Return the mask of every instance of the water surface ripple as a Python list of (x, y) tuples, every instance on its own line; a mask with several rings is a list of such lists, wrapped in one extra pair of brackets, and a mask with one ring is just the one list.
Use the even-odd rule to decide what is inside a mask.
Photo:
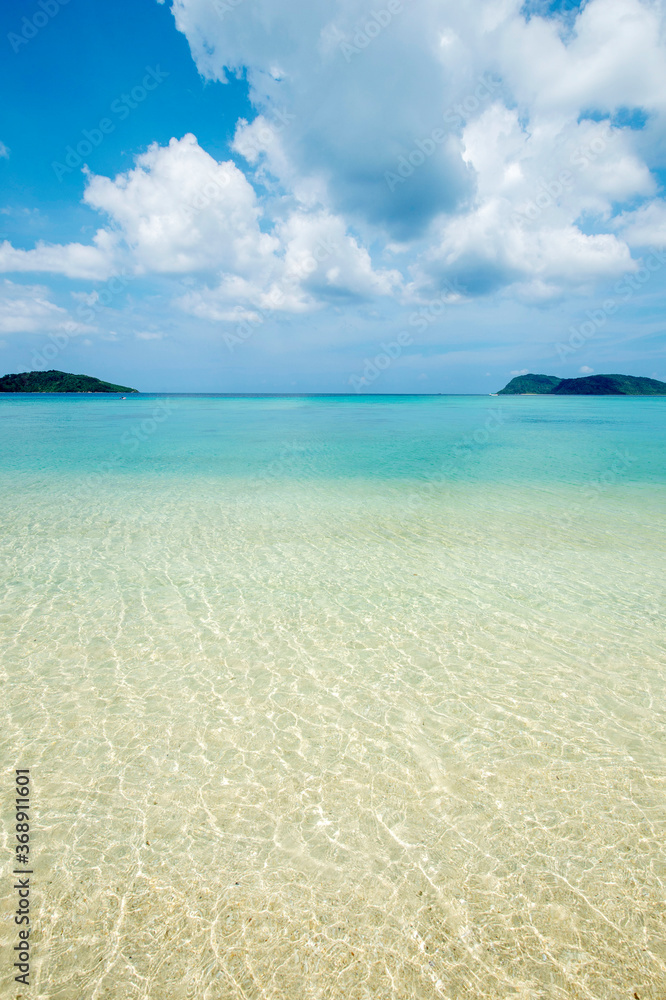
[[(13, 767), (31, 767), (34, 789), (35, 917), (32, 997), (65, 1000), (339, 1000), (509, 1000), (657, 1000), (666, 994), (665, 863), (664, 531), (666, 399), (307, 398), (21, 397), (0, 399), (2, 727), (6, 812)], [(3, 955), (15, 943), (14, 892), (3, 880)], [(18, 996), (6, 959), (1, 971), (3, 995)]]

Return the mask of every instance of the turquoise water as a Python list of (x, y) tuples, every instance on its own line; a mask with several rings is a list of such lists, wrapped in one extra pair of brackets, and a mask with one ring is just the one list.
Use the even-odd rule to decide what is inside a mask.
[[(446, 998), (662, 998), (666, 989), (663, 901), (665, 872), (664, 519), (666, 488), (666, 399), (656, 398), (75, 396), (0, 396), (0, 493), (2, 501), (2, 743), (5, 768), (31, 767), (34, 785), (36, 918), (31, 996), (55, 998)], [(5, 880), (2, 913), (13, 911), (13, 893)], [(5, 920), (2, 940), (14, 944), (14, 925)], [(15, 996), (6, 962), (1, 986)]]

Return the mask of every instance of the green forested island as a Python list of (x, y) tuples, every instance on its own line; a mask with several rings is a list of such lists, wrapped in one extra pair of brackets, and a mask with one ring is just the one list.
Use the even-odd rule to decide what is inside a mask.
[(137, 393), (136, 389), (106, 382), (90, 376), (78, 374), (72, 374), (56, 370), (50, 370), (42, 372), (37, 371), (6, 375), (0, 378), (0, 392), (79, 393), (91, 392), (96, 393)]
[(544, 394), (567, 395), (666, 395), (666, 382), (650, 378), (615, 374), (586, 376), (577, 378), (566, 379), (540, 374), (525, 374), (512, 379), (498, 394)]

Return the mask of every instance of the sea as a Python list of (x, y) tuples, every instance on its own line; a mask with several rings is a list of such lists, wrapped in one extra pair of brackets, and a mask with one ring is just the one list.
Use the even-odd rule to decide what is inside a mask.
[[(0, 395), (0, 585), (2, 806), (6, 867), (0, 891), (2, 996), (79, 1000), (659, 1000), (666, 995), (666, 730), (665, 651), (666, 397), (79, 395)], [(30, 987), (14, 981), (17, 893), (12, 873), (16, 768), (30, 772)]]

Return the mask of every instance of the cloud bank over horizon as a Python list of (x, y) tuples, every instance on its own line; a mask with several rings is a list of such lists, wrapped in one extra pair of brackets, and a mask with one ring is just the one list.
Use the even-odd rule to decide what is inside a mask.
[[(49, 315), (110, 341), (163, 341), (162, 334), (141, 338), (133, 327), (161, 327), (169, 316), (171, 339), (230, 346), (245, 340), (243, 365), (274, 366), (282, 349), (286, 374), (297, 349), (304, 367), (299, 375), (341, 353), (340, 372), (350, 371), (384, 332), (408, 328), (412, 338), (392, 367), (406, 376), (467, 362), (521, 371), (520, 361), (549, 354), (546, 345), (572, 338), (571, 327), (610, 295), (626, 303), (624, 328), (619, 338), (611, 308), (594, 333), (599, 363), (606, 357), (659, 368), (664, 346), (654, 346), (656, 306), (665, 286), (660, 271), (645, 264), (666, 242), (666, 203), (663, 196), (666, 77), (663, 5), (632, 0), (595, 0), (566, 11), (479, 0), (464, 6), (431, 0), (324, 0), (315, 6), (294, 0), (173, 0), (173, 17), (199, 73), (211, 85), (244, 79), (253, 115), (238, 115), (225, 155), (210, 153), (190, 131), (160, 143), (149, 137), (129, 168), (108, 176), (84, 168), (83, 206), (99, 221), (95, 233), (71, 242), (0, 243), (0, 273), (41, 281), (32, 318), (22, 317), (11, 287), (0, 300), (0, 323), (5, 335), (42, 331)], [(132, 295), (107, 291), (121, 275)], [(631, 321), (645, 334), (640, 346), (627, 328)], [(58, 291), (49, 297), (45, 275), (57, 277)], [(631, 302), (618, 290), (628, 284)]]

